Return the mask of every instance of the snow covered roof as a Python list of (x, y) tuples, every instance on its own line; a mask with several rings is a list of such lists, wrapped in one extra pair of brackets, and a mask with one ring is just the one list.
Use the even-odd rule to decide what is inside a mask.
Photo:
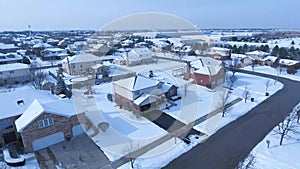
[(211, 47), (210, 50), (214, 51), (227, 52), (231, 50), (226, 48), (220, 47)]
[[(10, 92), (0, 93), (0, 105), (1, 109), (0, 114), (0, 119), (3, 119), (20, 115), (22, 115), (31, 104), (34, 100), (38, 100), (38, 102), (42, 105), (45, 110), (49, 111), (49, 113), (54, 113), (58, 114), (61, 113), (65, 115), (65, 116), (69, 116), (71, 113), (75, 114), (75, 109), (72, 98), (70, 99), (61, 99), (57, 96), (49, 93), (51, 92), (43, 90), (27, 89), (25, 90), (18, 90)], [(76, 106), (76, 112), (77, 110), (77, 104)], [(78, 110), (81, 111), (80, 107)]]
[(247, 56), (243, 54), (239, 54), (233, 53), (231, 55), (232, 58), (247, 58)]
[(6, 71), (16, 70), (21, 69), (29, 69), (29, 66), (26, 64), (18, 63), (14, 63), (12, 64), (8, 64), (0, 65), (0, 70), (1, 72)]
[(77, 55), (71, 56), (70, 56), (62, 60), (62, 62), (65, 62), (66, 64), (67, 60), (68, 59), (69, 59), (69, 63), (79, 63), (90, 62), (103, 60), (101, 58), (89, 53), (82, 53)]
[(290, 66), (296, 65), (296, 64), (300, 63), (299, 61), (287, 59), (280, 59), (279, 63), (283, 65)]
[(33, 48), (50, 48), (53, 47), (49, 44), (45, 43), (39, 43), (34, 45), (33, 44)]
[(255, 50), (257, 51), (247, 52), (246, 55), (251, 55), (260, 56), (264, 56), (268, 54), (270, 54), (262, 51)]
[(57, 48), (48, 48), (46, 49), (45, 50), (45, 51), (56, 52), (65, 51), (66, 53), (66, 50), (65, 49)]
[(67, 117), (69, 118), (77, 113), (83, 113), (84, 109), (81, 107), (75, 111), (75, 106), (72, 100), (67, 99), (65, 100), (58, 100), (44, 104), (40, 103), (36, 98), (30, 105), (23, 113), (15, 122), (16, 126), (18, 132), (23, 132), (21, 131), (27, 127), (27, 126), (41, 115), (44, 113), (49, 113)]
[(149, 104), (154, 102), (158, 100), (158, 97), (154, 95), (148, 94), (142, 94), (141, 96), (134, 100), (134, 103), (139, 106), (141, 106)]
[(264, 58), (263, 61), (265, 61), (269, 60), (273, 62), (275, 62), (278, 57), (274, 56), (268, 56)]
[(203, 57), (197, 61), (191, 62), (191, 67), (195, 68), (196, 70), (193, 72), (195, 73), (207, 75), (215, 75), (221, 70), (222, 66), (221, 67), (221, 62), (209, 57)]
[(13, 44), (8, 44), (0, 43), (0, 49), (16, 49), (19, 47), (17, 47)]
[(121, 80), (112, 83), (114, 83), (114, 84), (124, 88), (130, 91), (138, 91), (142, 89), (153, 87), (158, 85), (159, 83), (159, 81), (150, 79), (142, 76), (137, 76), (133, 77)]

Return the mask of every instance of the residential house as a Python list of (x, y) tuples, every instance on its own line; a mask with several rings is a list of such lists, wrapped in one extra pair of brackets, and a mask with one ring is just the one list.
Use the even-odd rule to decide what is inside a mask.
[(213, 58), (219, 60), (227, 60), (231, 58), (231, 50), (226, 48), (218, 47), (212, 47), (208, 50), (207, 54)]
[(191, 62), (187, 62), (187, 66), (184, 74), (184, 78), (187, 79), (193, 78), (195, 83), (199, 85), (207, 87), (212, 89), (222, 85), (225, 83), (225, 77), (226, 73), (224, 67), (222, 66), (222, 62), (212, 58), (208, 57), (201, 57), (199, 60)]
[(42, 51), (44, 51), (44, 50), (49, 48), (53, 48), (54, 47), (49, 44), (45, 43), (38, 43), (34, 45), (33, 44), (32, 50), (35, 55), (39, 57), (42, 56)]
[(15, 84), (32, 81), (31, 80), (32, 78), (28, 65), (20, 63), (13, 63), (15, 64), (10, 64), (0, 65), (0, 85)]
[(139, 75), (137, 76), (117, 81), (113, 82), (113, 89), (115, 97), (115, 101), (121, 108), (129, 110), (136, 112), (141, 112), (149, 110), (155, 108), (160, 104), (164, 103), (167, 95), (170, 99), (173, 96), (177, 95), (177, 88), (170, 84), (164, 83), (157, 80), (146, 77)]
[(21, 62), (23, 59), (24, 58), (20, 55), (16, 53), (10, 53), (4, 54), (0, 53), (0, 65), (3, 64), (8, 64)]
[(16, 143), (18, 142), (22, 144), (26, 153), (36, 151), (71, 138), (84, 132), (84, 131), (79, 122), (80, 118), (84, 120), (84, 114), (85, 110), (77, 104), (75, 109), (73, 99), (62, 99), (55, 95), (53, 95), (48, 91), (29, 89), (31, 90), (20, 90), (0, 94), (0, 128), (1, 126), (0, 135), (0, 144), (4, 146), (11, 143)]
[(95, 73), (95, 69), (92, 68), (93, 65), (100, 64), (102, 61), (103, 60), (99, 57), (89, 53), (82, 53), (77, 55), (66, 57), (66, 58), (62, 60), (62, 69), (67, 73), (71, 75), (72, 75), (88, 74)]
[(61, 60), (68, 56), (67, 51), (66, 49), (56, 48), (48, 48), (42, 51), (42, 60)]
[(262, 51), (255, 50), (257, 51), (254, 51), (245, 53), (245, 55), (251, 58), (252, 58), (254, 64), (264, 64), (264, 63), (263, 59), (270, 54)]
[(13, 53), (15, 52), (20, 48), (18, 47), (13, 44), (8, 44), (0, 43), (0, 53), (5, 53), (3, 54), (9, 53)]
[(131, 66), (143, 64), (147, 64), (153, 62), (153, 58), (152, 57), (153, 53), (152, 52), (149, 48), (143, 47), (139, 48), (135, 48), (128, 50), (123, 51), (121, 50), (119, 51), (122, 51), (121, 55), (117, 56), (116, 54), (116, 57), (114, 61), (117, 64)]
[(240, 54), (232, 53), (231, 56), (231, 60), (237, 59), (239, 64), (239, 66), (244, 67), (251, 65), (252, 65), (253, 61), (253, 58), (245, 55), (244, 54)]
[(108, 55), (106, 54), (110, 51), (110, 47), (108, 47), (106, 43), (102, 44), (95, 44), (97, 45), (93, 46), (92, 51), (93, 54), (97, 56), (101, 56)]

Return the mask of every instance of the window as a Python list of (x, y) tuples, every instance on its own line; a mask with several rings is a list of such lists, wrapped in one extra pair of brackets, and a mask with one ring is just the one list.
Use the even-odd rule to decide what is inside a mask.
[(3, 74), (3, 72), (0, 72), (0, 74)]
[(15, 72), (13, 71), (9, 71), (10, 74), (13, 74)]
[(11, 120), (7, 119), (0, 122), (0, 129), (3, 130), (13, 128), (13, 124), (12, 124)]
[(49, 117), (51, 118), (48, 118), (38, 121), (38, 124), (39, 128), (42, 128), (54, 125), (53, 117)]

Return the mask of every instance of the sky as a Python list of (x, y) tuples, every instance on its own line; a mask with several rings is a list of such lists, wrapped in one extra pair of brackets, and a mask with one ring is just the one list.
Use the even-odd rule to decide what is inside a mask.
[(192, 23), (201, 29), (214, 28), (293, 28), (300, 29), (300, 23), (298, 18), (300, 18), (300, 0), (0, 0), (0, 31), (9, 30), (27, 30), (30, 24), (32, 30), (64, 30), (73, 29), (96, 30), (101, 29), (110, 22), (122, 17), (138, 13), (151, 12), (165, 13), (177, 16), (186, 20)]

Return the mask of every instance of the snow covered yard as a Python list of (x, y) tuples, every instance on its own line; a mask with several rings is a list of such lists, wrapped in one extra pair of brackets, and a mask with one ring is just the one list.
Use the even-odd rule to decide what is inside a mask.
[(3, 169), (40, 169), (40, 168), (36, 159), (35, 160), (35, 155), (31, 153), (32, 154), (20, 155), (26, 159), (25, 165), (24, 166), (16, 167), (12, 167), (7, 165), (4, 161), (0, 161), (0, 168)]
[(100, 122), (104, 121), (108, 122), (110, 126), (106, 132), (99, 131), (95, 136), (93, 130), (88, 130), (87, 132), (91, 137), (94, 142), (100, 147), (111, 161), (114, 161), (129, 153), (134, 151), (168, 134), (166, 131), (156, 125), (145, 118), (141, 117), (123, 109), (119, 109), (114, 102), (109, 101), (107, 98), (107, 94), (112, 92), (112, 83), (106, 83), (94, 87), (95, 95), (95, 104), (94, 111), (90, 111), (86, 114), (95, 126)]
[(300, 168), (300, 164), (298, 156), (300, 147), (300, 128), (299, 117), (297, 114), (300, 110), (300, 102), (293, 110), (289, 116), (282, 122), (277, 126), (253, 149), (251, 153), (255, 156), (255, 160), (254, 164), (255, 168), (262, 169), (283, 169), (281, 168), (289, 169), (293, 169)]
[[(268, 74), (281, 77), (287, 78), (293, 80), (300, 81), (300, 70), (298, 70), (296, 74), (292, 75), (293, 74), (288, 74), (285, 69), (280, 73), (278, 69), (270, 67), (271, 66), (256, 66), (254, 69), (255, 72), (264, 73), (264, 74)], [(250, 66), (243, 68), (246, 70), (253, 71), (252, 67)]]
[[(231, 122), (237, 119), (245, 114), (263, 101), (275, 93), (279, 90), (283, 88), (283, 84), (278, 82), (274, 84), (274, 80), (258, 76), (251, 75), (239, 73), (234, 74), (237, 78), (233, 85), (233, 89), (229, 95), (228, 103), (231, 97), (244, 99), (243, 100), (235, 104), (226, 110), (225, 116), (223, 118), (221, 113), (218, 114), (208, 119), (202, 123), (194, 127), (197, 130), (201, 131), (210, 135), (214, 134), (217, 131)], [(245, 90), (246, 86), (249, 92), (249, 96), (245, 104)], [(266, 88), (266, 82), (269, 81), (268, 92), (270, 96), (265, 96)], [(249, 98), (254, 98), (253, 103)], [(229, 77), (231, 74), (229, 71)]]

